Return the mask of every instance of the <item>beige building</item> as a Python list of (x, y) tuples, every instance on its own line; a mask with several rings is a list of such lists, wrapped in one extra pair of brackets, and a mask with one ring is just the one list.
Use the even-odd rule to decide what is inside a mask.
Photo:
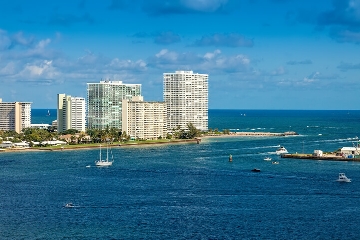
[(74, 97), (64, 94), (58, 94), (57, 121), (58, 132), (63, 132), (69, 129), (73, 129), (85, 132), (86, 128), (86, 117), (85, 98), (78, 97)]
[(122, 102), (122, 131), (125, 131), (131, 138), (136, 139), (156, 139), (160, 137), (165, 138), (167, 133), (166, 108), (166, 104), (163, 102), (144, 102), (142, 96), (132, 97), (132, 100), (124, 99)]
[(31, 103), (29, 102), (2, 102), (2, 100), (0, 97), (0, 130), (4, 130), (6, 131), (11, 130), (15, 131), (19, 133), (25, 128), (27, 128), (31, 126)]

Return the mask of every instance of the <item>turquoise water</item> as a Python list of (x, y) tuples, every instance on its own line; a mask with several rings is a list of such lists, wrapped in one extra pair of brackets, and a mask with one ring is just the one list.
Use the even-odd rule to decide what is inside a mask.
[[(0, 170), (0, 239), (359, 239), (360, 231), (358, 220), (360, 213), (360, 163), (348, 161), (343, 162), (282, 159), (274, 154), (278, 145), (283, 145), (291, 152), (311, 152), (315, 149), (332, 151), (344, 146), (353, 146), (360, 133), (360, 111), (293, 111), (209, 110), (209, 127), (221, 129), (238, 129), (242, 131), (263, 131), (280, 132), (289, 130), (298, 132), (300, 136), (282, 137), (241, 137), (204, 139), (200, 144), (182, 144), (165, 146), (121, 147), (111, 149), (115, 159), (113, 166), (106, 168), (98, 168), (93, 165), (98, 155), (98, 149), (75, 151), (22, 153), (0, 153)], [(336, 181), (339, 172), (344, 172), (353, 182), (343, 184)], [(275, 165), (262, 159), (269, 155), (281, 164)], [(63, 208), (68, 201), (74, 204), (75, 208)], [(262, 170), (258, 173), (250, 172), (254, 167)], [(233, 157), (233, 162), (227, 161), (230, 153)]]

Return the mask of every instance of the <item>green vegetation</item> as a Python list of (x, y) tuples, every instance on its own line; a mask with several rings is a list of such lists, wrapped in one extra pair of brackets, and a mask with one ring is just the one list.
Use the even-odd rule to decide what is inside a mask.
[[(80, 132), (74, 129), (70, 129), (60, 133), (56, 132), (54, 128), (50, 127), (49, 129), (31, 128), (25, 128), (22, 133), (19, 134), (14, 131), (0, 131), (0, 143), (5, 140), (9, 140), (14, 143), (25, 141), (29, 143), (30, 147), (49, 147), (45, 144), (40, 144), (45, 141), (52, 141), (57, 140), (64, 141), (73, 148), (79, 147), (89, 146), (96, 145), (97, 147), (99, 143), (120, 144), (154, 143), (159, 143), (172, 141), (174, 142), (185, 139), (193, 139), (207, 133), (202, 132), (194, 127), (193, 123), (188, 123), (186, 129), (182, 129), (178, 127), (165, 136), (158, 136), (157, 138), (152, 140), (148, 139), (131, 139), (131, 136), (124, 131), (114, 128), (107, 128), (102, 130), (96, 129), (87, 129), (86, 132)], [(61, 146), (52, 146), (52, 148), (61, 148)]]

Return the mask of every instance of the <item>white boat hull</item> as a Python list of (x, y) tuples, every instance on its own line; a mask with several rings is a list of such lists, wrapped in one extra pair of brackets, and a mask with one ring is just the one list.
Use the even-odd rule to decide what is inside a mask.
[(96, 164), (96, 166), (111, 166), (112, 164), (112, 162), (102, 161), (97, 161)]

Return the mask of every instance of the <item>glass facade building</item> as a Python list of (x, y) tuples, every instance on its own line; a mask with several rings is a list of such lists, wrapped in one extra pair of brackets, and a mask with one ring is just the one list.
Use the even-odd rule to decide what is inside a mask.
[(120, 81), (101, 81), (98, 83), (87, 83), (87, 128), (92, 129), (106, 129), (107, 127), (112, 128), (122, 129), (122, 100), (125, 99), (131, 100), (133, 96), (141, 96), (141, 84), (125, 84)]

